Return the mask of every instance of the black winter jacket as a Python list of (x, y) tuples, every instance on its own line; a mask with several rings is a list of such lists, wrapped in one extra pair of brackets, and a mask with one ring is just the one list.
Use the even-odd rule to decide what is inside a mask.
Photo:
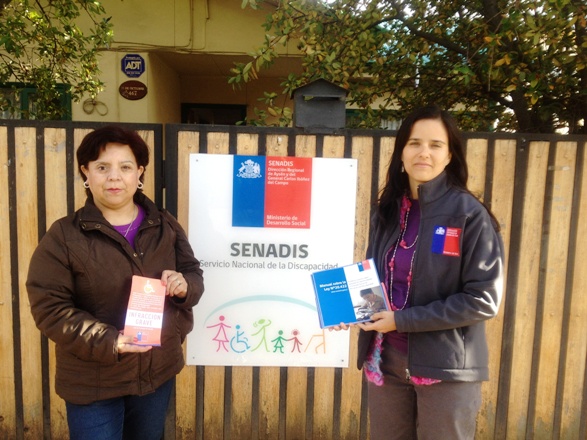
[[(503, 243), (492, 218), (482, 204), (472, 195), (449, 185), (446, 174), (441, 175), (419, 187), (419, 198), (421, 217), (410, 294), (410, 307), (395, 313), (397, 332), (408, 333), (408, 362), (410, 375), (452, 381), (479, 381), (488, 379), (488, 350), (485, 333), (485, 321), (496, 316), (502, 296), (503, 286)], [(387, 273), (386, 264), (386, 252), (396, 242), (399, 232), (399, 224), (391, 230), (382, 228), (375, 220), (371, 228), (368, 255), (374, 258), (382, 280)], [(358, 369), (362, 367), (375, 332), (360, 331), (359, 342)], [(451, 250), (449, 246), (442, 246), (445, 235), (459, 236), (451, 240), (458, 245)]]
[[(183, 230), (175, 218), (165, 211), (161, 211), (143, 194), (135, 194), (135, 201), (145, 207), (146, 215), (136, 236), (136, 250), (106, 221), (91, 199), (78, 211), (55, 222), (43, 237), (33, 255), (30, 265), (27, 283), (32, 315), (41, 332), (56, 343), (56, 392), (68, 402), (82, 404), (127, 395), (142, 395), (153, 391), (180, 371), (184, 364), (182, 343), (193, 326), (192, 307), (197, 304), (204, 290), (202, 271)], [(166, 298), (160, 347), (156, 347), (145, 353), (117, 353), (117, 342), (119, 331), (123, 330), (133, 274), (159, 279), (165, 269), (181, 272), (188, 283), (188, 295), (183, 301)]]

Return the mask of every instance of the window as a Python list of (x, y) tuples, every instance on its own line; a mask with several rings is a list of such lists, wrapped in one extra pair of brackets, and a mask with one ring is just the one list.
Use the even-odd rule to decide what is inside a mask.
[(246, 105), (231, 105), (209, 104), (182, 104), (181, 123), (196, 124), (225, 125), (234, 125), (245, 120), (246, 116)]
[[(35, 101), (36, 88), (17, 84), (7, 84), (0, 87), (0, 119), (38, 119), (38, 107)], [(60, 94), (60, 98), (58, 103), (56, 103), (56, 107), (63, 110), (63, 116), (59, 119), (66, 120), (71, 120), (71, 99), (69, 94), (65, 85), (61, 85), (57, 87)]]
[[(363, 119), (367, 116), (367, 112), (365, 110), (355, 109), (346, 109), (346, 128), (359, 128)], [(402, 120), (388, 119), (383, 116), (379, 117), (379, 128), (383, 129), (392, 130), (398, 130)]]

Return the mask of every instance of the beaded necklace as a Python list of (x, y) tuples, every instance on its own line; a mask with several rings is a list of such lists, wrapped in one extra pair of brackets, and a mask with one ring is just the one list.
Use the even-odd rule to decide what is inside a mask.
[(414, 262), (416, 251), (412, 251), (409, 270), (407, 278), (407, 289), (405, 299), (403, 304), (400, 308), (394, 304), (393, 297), (393, 280), (396, 254), (398, 247), (408, 250), (414, 247), (418, 239), (418, 234), (410, 245), (408, 245), (405, 240), (405, 236), (407, 229), (410, 210), (412, 205), (406, 194), (402, 198), (400, 217), (400, 233), (397, 241), (390, 251), (392, 252), (391, 259), (389, 259), (389, 291), (392, 310), (402, 310), (406, 307), (410, 292), (412, 277), (413, 264)]

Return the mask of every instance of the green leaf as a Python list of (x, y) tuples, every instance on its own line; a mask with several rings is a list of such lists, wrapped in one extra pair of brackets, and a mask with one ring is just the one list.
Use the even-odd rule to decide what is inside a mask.
[[(523, 122), (538, 103), (549, 102), (549, 106), (541, 106), (542, 121), (555, 119), (571, 124), (587, 115), (577, 115), (576, 103), (585, 99), (584, 92), (577, 79), (586, 67), (587, 41), (577, 41), (577, 29), (584, 31), (586, 24), (581, 2), (566, 0), (541, 0), (522, 2), (517, 9), (505, 1), (499, 16), (483, 16), (488, 0), (473, 2), (433, 2), (422, 0), (378, 2), (368, 3), (349, 0), (317, 1), (294, 0), (279, 3), (263, 24), (267, 36), (260, 40), (254, 65), (256, 69), (271, 69), (274, 61), (283, 55), (276, 52), (276, 45), (295, 40), (300, 53), (287, 52), (287, 56), (300, 57), (301, 73), (289, 76), (282, 84), (282, 99), (275, 98), (272, 102), (287, 102), (286, 96), (297, 86), (321, 77), (348, 87), (348, 103), (366, 112), (360, 124), (373, 124), (375, 128), (385, 112), (392, 113), (399, 118), (407, 109), (433, 101), (446, 108), (469, 109), (461, 122), (468, 128), (493, 129), (493, 122), (501, 129), (549, 131), (550, 127), (519, 127), (515, 115)], [(528, 94), (526, 105), (512, 106), (509, 95), (519, 87), (537, 91)], [(273, 106), (283, 124), (286, 106)]]

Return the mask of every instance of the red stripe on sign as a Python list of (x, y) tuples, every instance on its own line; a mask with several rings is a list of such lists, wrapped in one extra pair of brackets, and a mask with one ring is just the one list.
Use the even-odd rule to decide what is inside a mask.
[(266, 163), (265, 217), (265, 227), (310, 229), (312, 178), (312, 158), (284, 157), (268, 157)]

